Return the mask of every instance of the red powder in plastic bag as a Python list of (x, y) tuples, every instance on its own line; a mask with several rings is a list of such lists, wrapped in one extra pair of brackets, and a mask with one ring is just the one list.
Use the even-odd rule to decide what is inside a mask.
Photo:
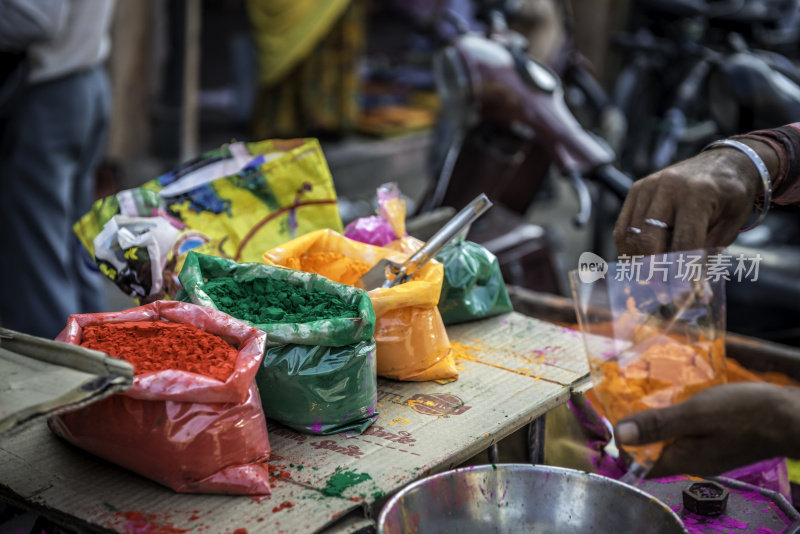
[(83, 328), (82, 346), (103, 352), (130, 362), (133, 366), (137, 375), (171, 369), (193, 372), (223, 381), (229, 377), (235, 366), (238, 350), (219, 337), (188, 324), (164, 322), (130, 321), (126, 322), (88, 325)]

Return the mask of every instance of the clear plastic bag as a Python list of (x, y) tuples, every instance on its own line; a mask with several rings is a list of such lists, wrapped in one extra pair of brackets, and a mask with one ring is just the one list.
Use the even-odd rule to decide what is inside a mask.
[[(609, 264), (607, 274), (585, 265), (570, 274), (575, 307), (586, 348), (595, 394), (607, 418), (613, 423), (635, 412), (677, 404), (701, 390), (726, 382), (724, 347), (725, 323), (725, 277), (707, 266), (714, 252), (690, 251), (634, 258), (630, 260)], [(633, 481), (644, 476), (658, 458), (665, 443), (624, 448), (634, 460), (626, 480)]]

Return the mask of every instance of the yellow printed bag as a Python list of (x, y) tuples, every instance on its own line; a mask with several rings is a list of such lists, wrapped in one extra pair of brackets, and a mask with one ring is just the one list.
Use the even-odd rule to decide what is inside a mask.
[[(410, 281), (392, 288), (378, 288), (368, 292), (376, 315), (375, 337), (378, 375), (387, 378), (409, 381), (421, 381), (454, 379), (458, 376), (447, 333), (437, 306), (443, 282), (443, 265), (431, 259)], [(303, 255), (319, 253), (336, 253), (365, 264), (368, 268), (385, 258), (402, 264), (409, 256), (407, 253), (357, 242), (331, 230), (320, 230), (306, 234), (263, 253), (263, 262), (270, 265), (295, 267)], [(339, 283), (353, 282), (352, 272), (328, 268), (317, 272)]]
[(326, 228), (342, 231), (332, 177), (317, 139), (293, 139), (229, 144), (207, 153), (137, 188), (126, 190), (98, 201), (73, 227), (84, 247), (92, 254), (100, 269), (131, 297), (146, 302), (166, 297), (173, 298), (180, 287), (177, 277), (189, 250), (242, 262), (258, 262), (264, 250), (311, 231)]

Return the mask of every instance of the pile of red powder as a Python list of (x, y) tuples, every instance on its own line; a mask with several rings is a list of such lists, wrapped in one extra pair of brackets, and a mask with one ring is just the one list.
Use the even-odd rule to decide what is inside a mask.
[(169, 369), (187, 371), (210, 377), (224, 382), (233, 371), (239, 351), (219, 337), (188, 324), (165, 322), (134, 322), (108, 323), (84, 326), (81, 345), (130, 362), (133, 366), (137, 375)]

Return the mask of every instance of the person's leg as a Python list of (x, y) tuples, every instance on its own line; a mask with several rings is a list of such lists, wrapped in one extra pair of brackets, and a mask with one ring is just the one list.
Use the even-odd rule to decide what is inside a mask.
[[(4, 136), (0, 159), (0, 290), (0, 322), (5, 327), (53, 339), (63, 327), (69, 315), (83, 311), (102, 311), (80, 309), (80, 288), (74, 260), (74, 239), (71, 227), (75, 212), (76, 185), (79, 175), (96, 156), (87, 156), (87, 151), (94, 153), (98, 148), (92, 144), (98, 108), (103, 104), (97, 92), (90, 87), (98, 82), (91, 71), (29, 87)], [(91, 181), (91, 177), (82, 176), (80, 180)]]
[[(83, 84), (84, 98), (92, 103), (88, 135), (79, 160), (74, 179), (72, 210), (69, 219), (71, 225), (90, 210), (94, 198), (95, 186), (95, 171), (100, 161), (105, 145), (110, 115), (110, 89), (106, 73), (103, 69), (98, 68), (90, 73), (88, 82)], [(85, 250), (72, 232), (72, 261), (74, 268), (75, 283), (78, 289), (78, 306), (75, 313), (91, 313), (105, 311), (106, 306), (101, 274), (89, 252)]]

